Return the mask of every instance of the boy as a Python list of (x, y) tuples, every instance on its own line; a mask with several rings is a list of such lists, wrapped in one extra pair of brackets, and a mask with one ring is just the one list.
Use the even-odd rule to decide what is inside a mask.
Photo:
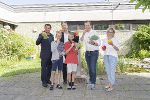
[[(76, 71), (77, 69), (78, 60), (77, 55), (78, 48), (75, 47), (76, 42), (73, 41), (74, 37), (74, 33), (70, 32), (68, 37), (69, 41), (65, 43), (65, 46), (64, 46), (66, 57), (65, 64), (67, 64), (67, 69), (68, 77), (68, 81), (69, 83), (67, 89), (74, 89), (72, 90), (76, 89), (76, 88), (74, 84)], [(72, 77), (72, 81), (71, 79)]]

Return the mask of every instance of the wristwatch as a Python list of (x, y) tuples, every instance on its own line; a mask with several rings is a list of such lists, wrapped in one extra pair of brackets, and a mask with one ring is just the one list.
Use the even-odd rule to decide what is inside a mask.
[(95, 42), (92, 44), (95, 45)]

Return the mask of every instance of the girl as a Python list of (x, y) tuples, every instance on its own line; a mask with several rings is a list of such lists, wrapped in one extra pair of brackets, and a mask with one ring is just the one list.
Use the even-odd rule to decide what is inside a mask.
[(107, 37), (108, 38), (104, 39), (103, 43), (102, 48), (104, 51), (104, 63), (107, 75), (108, 81), (108, 85), (104, 87), (106, 88), (104, 89), (107, 89), (107, 91), (111, 91), (113, 90), (113, 86), (115, 83), (115, 73), (118, 60), (118, 56), (117, 51), (119, 51), (119, 44), (117, 40), (114, 36), (115, 34), (115, 30), (113, 28), (109, 28), (107, 32)]
[(57, 40), (52, 42), (51, 45), (52, 57), (51, 61), (52, 59), (52, 70), (51, 79), (51, 83), (50, 90), (53, 90), (54, 86), (54, 80), (57, 67), (58, 67), (58, 75), (57, 84), (56, 88), (61, 89), (62, 89), (62, 85), (61, 87), (60, 84), (61, 72), (63, 69), (63, 59), (64, 51), (63, 53), (64, 49), (64, 43), (62, 42), (60, 42), (60, 40), (62, 36), (61, 32), (57, 32), (56, 35)]

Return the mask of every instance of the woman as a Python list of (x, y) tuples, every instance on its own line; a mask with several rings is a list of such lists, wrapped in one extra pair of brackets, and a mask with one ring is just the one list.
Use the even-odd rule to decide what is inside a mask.
[(108, 85), (104, 87), (106, 88), (104, 89), (107, 89), (107, 91), (111, 91), (113, 90), (113, 86), (115, 83), (115, 73), (118, 60), (118, 56), (117, 51), (119, 51), (119, 44), (117, 40), (114, 36), (115, 34), (115, 30), (113, 28), (109, 28), (107, 32), (107, 37), (108, 38), (104, 39), (103, 43), (102, 48), (104, 52), (104, 63), (107, 75), (108, 81)]

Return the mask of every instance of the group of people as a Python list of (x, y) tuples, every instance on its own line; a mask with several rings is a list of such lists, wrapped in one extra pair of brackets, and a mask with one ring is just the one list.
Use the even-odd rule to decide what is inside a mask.
[[(50, 90), (54, 90), (55, 80), (55, 74), (58, 68), (58, 70), (57, 83), (56, 88), (61, 89), (63, 88), (60, 81), (61, 81), (61, 72), (63, 72), (63, 82), (64, 84), (68, 84), (66, 89), (76, 89), (75, 84), (75, 79), (77, 68), (77, 64), (79, 64), (77, 54), (78, 56), (78, 49), (80, 48), (76, 47), (76, 45), (79, 41), (79, 43), (85, 42), (86, 47), (85, 58), (88, 66), (89, 72), (89, 79), (86, 84), (90, 84), (91, 85), (91, 89), (95, 89), (96, 83), (96, 66), (99, 55), (100, 46), (104, 52), (104, 63), (107, 75), (108, 80), (108, 84), (104, 87), (109, 91), (112, 91), (114, 87), (113, 86), (115, 83), (115, 73), (118, 60), (117, 50), (118, 52), (119, 50), (119, 44), (117, 40), (114, 36), (115, 35), (115, 31), (112, 27), (107, 30), (107, 38), (103, 40), (102, 46), (101, 47), (101, 43), (99, 35), (96, 31), (91, 28), (91, 22), (89, 21), (85, 21), (87, 22), (84, 22), (85, 29), (82, 35), (79, 39), (79, 35), (69, 31), (67, 23), (65, 22), (62, 23), (62, 30), (56, 32), (55, 38), (56, 38), (54, 41), (54, 36), (50, 32), (51, 28), (52, 28), (50, 24), (45, 24), (45, 29), (39, 36), (36, 42), (36, 45), (41, 45), (41, 51), (40, 55), (41, 61), (41, 75), (42, 87), (47, 87), (49, 83), (50, 85)], [(88, 39), (93, 36), (93, 35), (99, 37), (99, 38), (94, 40)], [(45, 32), (48, 37), (45, 40), (44, 36)]]

